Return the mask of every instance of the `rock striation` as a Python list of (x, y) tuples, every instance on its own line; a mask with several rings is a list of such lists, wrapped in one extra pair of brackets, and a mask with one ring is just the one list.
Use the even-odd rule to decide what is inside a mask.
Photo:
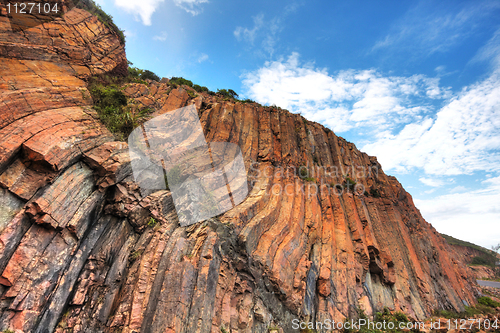
[(404, 312), (416, 319), (427, 318), (435, 308), (460, 311), (474, 302), (478, 291), (467, 270), (435, 229), (422, 218), (411, 197), (396, 179), (384, 173), (376, 158), (360, 152), (355, 146), (324, 127), (286, 111), (194, 92), (188, 86), (176, 87), (169, 83), (128, 84), (123, 91), (137, 105), (151, 107), (159, 114), (192, 104), (198, 111), (207, 141), (237, 143), (241, 148), (248, 172), (250, 194), (242, 204), (218, 217), (181, 228), (168, 189), (144, 194), (133, 180), (127, 143), (117, 142), (95, 114), (85, 80), (92, 75), (123, 70), (127, 60), (118, 36), (88, 12), (75, 8), (55, 20), (15, 32), (4, 15), (0, 17), (0, 330), (23, 332), (267, 332), (270, 326), (292, 333), (292, 320), (318, 321), (358, 316), (362, 309), (368, 316), (386, 307)]

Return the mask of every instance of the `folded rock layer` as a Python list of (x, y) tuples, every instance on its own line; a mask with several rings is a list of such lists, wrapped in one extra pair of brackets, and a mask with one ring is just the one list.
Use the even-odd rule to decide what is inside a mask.
[(194, 103), (208, 142), (230, 142), (240, 145), (248, 172), (250, 194), (241, 204), (220, 216), (181, 228), (168, 190), (144, 193), (134, 181), (126, 143), (114, 141), (113, 135), (100, 123), (84, 80), (92, 75), (126, 69), (126, 55), (118, 36), (88, 12), (75, 8), (60, 18), (19, 31), (13, 31), (6, 16), (0, 16), (0, 330), (30, 332), (267, 332), (270, 326), (292, 333), (292, 320), (319, 321), (330, 319), (340, 321), (364, 311), (368, 316), (387, 307), (423, 320), (436, 308), (462, 311), (465, 305), (474, 303), (477, 292), (466, 268), (432, 226), (422, 218), (411, 197), (394, 177), (385, 175), (375, 157), (368, 156), (327, 128), (281, 109), (230, 101), (204, 93), (196, 96), (190, 87), (175, 87), (168, 83), (128, 84), (123, 90), (131, 102), (154, 109), (158, 115)]

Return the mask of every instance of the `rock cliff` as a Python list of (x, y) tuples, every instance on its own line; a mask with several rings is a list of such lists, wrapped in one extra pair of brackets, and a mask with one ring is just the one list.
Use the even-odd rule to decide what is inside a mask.
[(204, 93), (194, 97), (187, 86), (175, 88), (169, 83), (128, 84), (123, 91), (135, 103), (153, 108), (158, 114), (191, 104), (197, 108), (207, 140), (239, 144), (248, 170), (250, 194), (245, 201), (225, 214), (187, 227), (180, 227), (169, 190), (158, 191), (144, 196), (134, 182), (126, 143), (114, 141), (113, 135), (100, 123), (84, 80), (92, 75), (126, 69), (125, 51), (118, 36), (88, 12), (75, 8), (55, 20), (21, 30), (13, 29), (5, 15), (0, 18), (0, 328), (28, 332), (265, 332), (272, 326), (292, 333), (292, 319), (321, 321), (327, 318), (341, 321), (363, 310), (369, 315), (386, 307), (404, 312), (418, 319), (426, 318), (435, 307), (459, 311), (475, 301), (476, 290), (463, 263), (459, 261), (436, 230), (422, 218), (411, 197), (394, 177), (385, 175), (375, 157), (364, 154), (353, 145), (322, 126), (283, 110), (227, 100)]

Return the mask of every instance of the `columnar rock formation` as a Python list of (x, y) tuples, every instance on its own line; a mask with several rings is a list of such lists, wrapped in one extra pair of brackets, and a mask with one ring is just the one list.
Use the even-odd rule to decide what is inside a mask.
[(129, 84), (124, 90), (131, 101), (154, 108), (159, 114), (193, 103), (197, 109), (208, 141), (233, 142), (241, 147), (249, 174), (250, 195), (244, 202), (221, 216), (186, 227), (179, 226), (169, 191), (157, 191), (144, 197), (133, 180), (126, 143), (114, 141), (110, 132), (100, 123), (84, 80), (91, 75), (125, 69), (126, 55), (118, 37), (87, 12), (74, 8), (63, 17), (22, 31), (13, 31), (4, 15), (0, 19), (0, 328), (31, 332), (221, 332), (265, 332), (272, 325), (291, 333), (292, 320), (342, 320), (363, 310), (369, 315), (386, 307), (406, 312), (415, 318), (425, 318), (437, 307), (460, 311), (467, 304), (474, 303), (476, 291), (463, 264), (455, 257), (439, 234), (422, 218), (411, 197), (394, 177), (385, 175), (376, 159), (357, 150), (355, 146), (324, 127), (283, 110), (229, 101), (205, 94), (190, 98), (187, 87), (172, 88), (168, 83)]

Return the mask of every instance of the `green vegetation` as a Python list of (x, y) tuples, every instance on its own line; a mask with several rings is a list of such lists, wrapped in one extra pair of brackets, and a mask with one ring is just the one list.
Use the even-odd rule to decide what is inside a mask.
[[(193, 82), (189, 80), (182, 77), (172, 77), (169, 82), (175, 89), (179, 86), (185, 85), (194, 89), (196, 92), (201, 93), (205, 92), (210, 95), (214, 96), (218, 94), (228, 100), (231, 99), (238, 101), (242, 103), (257, 103), (250, 99), (238, 100), (239, 96), (234, 90), (230, 89), (218, 89), (216, 93), (210, 90), (205, 86), (201, 86), (197, 84), (193, 84)], [(188, 92), (192, 98), (194, 96), (193, 93)]]
[(133, 262), (138, 259), (142, 255), (142, 251), (141, 250), (137, 250), (130, 254), (129, 259), (130, 262)]
[(188, 94), (191, 98), (194, 98), (198, 96), (196, 93), (190, 90), (186, 90)]
[(218, 89), (217, 92), (217, 94), (219, 94), (226, 98), (237, 99), (239, 95), (233, 90), (231, 89)]
[(357, 182), (353, 180), (348, 176), (345, 176), (344, 185), (343, 183), (343, 188), (349, 190), (354, 190), (355, 185), (356, 187)]
[(160, 81), (160, 78), (156, 74), (151, 71), (147, 70), (143, 70), (136, 67), (129, 67), (128, 70), (129, 75), (132, 79), (133, 78), (141, 80), (145, 80), (148, 79), (154, 81)]
[(169, 82), (172, 84), (181, 85), (186, 85), (192, 88), (194, 88), (193, 83), (192, 81), (185, 79), (181, 77), (172, 77)]
[(92, 96), (94, 103), (94, 108), (97, 112), (101, 120), (110, 131), (120, 140), (125, 140), (135, 127), (146, 120), (152, 110), (148, 108), (138, 110), (128, 105), (126, 96), (123, 92), (121, 87), (115, 84), (104, 84), (96, 80), (90, 83), (88, 88)]
[[(404, 313), (400, 312), (391, 313), (389, 309), (386, 306), (382, 312), (377, 312), (374, 317), (371, 321), (374, 324), (370, 326), (366, 325), (362, 327), (358, 330), (348, 329), (344, 329), (344, 332), (367, 333), (395, 332), (402, 332), (399, 328), (400, 323), (409, 323), (410, 321)], [(368, 321), (369, 318), (366, 315), (363, 310), (358, 309), (358, 315), (359, 319), (364, 319)], [(384, 321), (387, 329), (382, 331), (373, 328), (379, 323), (384, 324)], [(387, 327), (392, 326), (388, 323), (394, 323), (394, 329), (388, 329)]]
[(471, 265), (491, 266), (495, 265), (494, 264), (494, 259), (492, 260), (488, 260), (490, 259), (486, 256), (476, 256), (472, 258)]
[(103, 24), (111, 30), (116, 33), (116, 34), (120, 39), (121, 44), (124, 45), (125, 43), (125, 38), (124, 31), (118, 28), (113, 21), (112, 16), (108, 14), (97, 4), (92, 0), (73, 0), (74, 6), (75, 4), (77, 8), (86, 10), (97, 17)]
[(434, 311), (434, 315), (438, 317), (442, 317), (448, 319), (463, 319), (472, 318), (476, 315), (491, 315), (496, 313), (496, 307), (500, 306), (500, 303), (495, 301), (488, 297), (483, 296), (483, 297), (478, 298), (478, 303), (474, 306), (465, 308), (465, 311), (458, 313), (446, 310), (438, 310)]
[(471, 264), (474, 265), (483, 265), (492, 267), (496, 267), (495, 264), (498, 260), (497, 256), (495, 252), (469, 242), (460, 240), (448, 235), (441, 234), (448, 244), (453, 245), (457, 245), (474, 249), (482, 253), (481, 254), (473, 258)]
[[(193, 84), (193, 82), (182, 77), (172, 77), (169, 82), (175, 88), (179, 86), (185, 85), (192, 88), (197, 92), (200, 93), (205, 92), (209, 93), (211, 92), (207, 87), (198, 85), (199, 84)], [(197, 96), (195, 93), (190, 90), (187, 90), (188, 95), (193, 98)]]
[(491, 307), (497, 308), (495, 307), (500, 307), (500, 302), (497, 302), (488, 297), (483, 296), (478, 298), (478, 303), (481, 304)]
[(148, 222), (148, 226), (151, 227), (155, 227), (157, 224), (157, 222), (152, 216)]
[(370, 190), (370, 194), (372, 197), (379, 198), (381, 197), (380, 191), (379, 190), (375, 188), (371, 188)]
[(138, 83), (147, 84), (144, 80), (148, 79), (150, 80), (159, 81), (159, 77), (154, 73), (148, 70), (143, 70), (136, 67), (132, 67), (129, 61), (128, 76), (110, 76), (106, 74), (101, 75), (90, 78), (87, 88), (90, 93), (94, 103), (94, 107), (103, 123), (115, 136), (119, 140), (126, 140), (131, 131), (149, 118), (149, 115), (155, 110), (145, 107), (139, 108), (129, 103), (123, 91), (123, 86), (129, 83)]
[(267, 329), (268, 332), (279, 332), (279, 328), (280, 329), (278, 326), (274, 325), (269, 325)]
[(223, 333), (230, 333), (224, 328), (226, 327), (222, 326), (220, 328), (220, 332)]
[[(377, 312), (371, 321), (374, 325), (360, 327), (359, 330), (348, 329), (344, 329), (344, 332), (361, 333), (373, 333), (390, 332), (397, 333), (402, 332), (399, 328), (400, 323), (410, 323), (411, 321), (404, 313), (400, 312), (391, 313), (387, 307), (381, 312)], [(492, 315), (496, 313), (496, 307), (500, 306), (500, 303), (494, 301), (488, 297), (479, 297), (477, 306), (471, 307), (466, 307), (466, 310), (460, 313), (456, 313), (448, 310), (438, 310), (434, 311), (434, 316), (449, 319), (463, 319), (474, 318), (475, 315)], [(363, 310), (358, 309), (358, 318), (361, 319), (369, 320)], [(377, 323), (385, 323), (386, 330), (373, 329), (377, 327)], [(395, 327), (389, 330), (389, 326)], [(418, 329), (413, 331), (419, 332)], [(388, 325), (391, 323), (395, 325)]]
[(16, 333), (14, 331), (9, 329), (5, 329), (2, 333)]
[(68, 324), (67, 325), (68, 318), (70, 314), (70, 310), (67, 310), (64, 314), (60, 321), (59, 320), (58, 328), (63, 329), (63, 330), (67, 328)]
[(475, 249), (485, 253), (490, 254), (492, 253), (492, 251), (472, 243), (465, 241), (460, 240), (453, 237), (445, 234), (441, 234), (448, 244), (453, 245), (458, 245)]
[(199, 84), (194, 84), (193, 87), (194, 90), (200, 93), (203, 92), (209, 92), (209, 89), (207, 87), (198, 85)]
[(299, 167), (299, 177), (303, 179), (308, 178), (309, 176), (309, 171), (307, 167), (303, 165), (304, 166)]

